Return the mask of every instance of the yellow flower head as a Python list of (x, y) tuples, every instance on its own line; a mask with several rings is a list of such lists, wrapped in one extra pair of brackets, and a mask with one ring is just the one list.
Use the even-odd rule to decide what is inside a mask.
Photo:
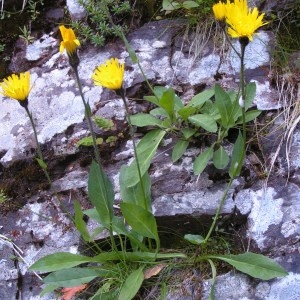
[(122, 87), (123, 80), (124, 74), (124, 63), (120, 63), (118, 59), (116, 58), (110, 58), (112, 59), (106, 61), (105, 63), (98, 66), (95, 70), (92, 76), (95, 85), (99, 85), (107, 88), (113, 90), (120, 90)]
[(223, 21), (226, 17), (226, 4), (220, 1), (216, 4), (214, 4), (212, 8), (213, 10), (214, 15), (216, 20), (221, 21)]
[(228, 30), (228, 34), (233, 38), (248, 38), (251, 42), (253, 39), (253, 35), (257, 29), (268, 23), (263, 21), (264, 13), (259, 15), (258, 9), (255, 6), (252, 10), (248, 8), (247, 1), (245, 0), (235, 0), (234, 2), (226, 6), (226, 21), (229, 26)]
[(61, 34), (63, 40), (62, 41), (60, 45), (60, 52), (63, 52), (65, 48), (68, 54), (68, 55), (72, 55), (76, 50), (79, 45), (80, 47), (80, 43), (78, 39), (77, 39), (73, 30), (65, 27), (64, 25), (59, 26), (59, 27)]
[(6, 96), (19, 101), (27, 101), (28, 96), (31, 88), (30, 87), (30, 73), (28, 72), (23, 72), (25, 73), (20, 73), (19, 76), (15, 74), (13, 74), (5, 79), (1, 84), (0, 82), (0, 87), (2, 88), (2, 92), (1, 90), (0, 93)]

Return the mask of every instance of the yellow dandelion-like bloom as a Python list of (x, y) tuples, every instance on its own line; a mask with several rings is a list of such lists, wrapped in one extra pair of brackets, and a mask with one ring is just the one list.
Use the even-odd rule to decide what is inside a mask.
[(233, 38), (248, 38), (251, 42), (253, 39), (253, 35), (257, 29), (268, 23), (263, 21), (264, 13), (260, 14), (257, 8), (249, 9), (247, 3), (247, 1), (243, 0), (235, 0), (235, 2), (230, 4), (226, 6), (226, 21), (228, 25), (228, 34)]
[(13, 74), (5, 79), (1, 84), (0, 82), (0, 87), (2, 88), (2, 92), (1, 90), (0, 93), (6, 96), (19, 101), (27, 101), (28, 96), (31, 88), (30, 87), (30, 74), (29, 72), (26, 72), (22, 73), (18, 74), (20, 75)]
[(228, 5), (228, 0), (226, 4), (220, 1), (218, 3), (213, 5), (212, 9), (216, 20), (221, 21), (223, 21), (226, 17), (226, 5)]
[(106, 61), (105, 63), (98, 66), (95, 70), (92, 76), (93, 81), (94, 79), (94, 84), (97, 85), (105, 87), (112, 90), (120, 90), (122, 87), (123, 80), (124, 74), (124, 68), (125, 64), (124, 63), (120, 63), (118, 59), (116, 58), (110, 58), (112, 59)]
[(68, 55), (72, 55), (76, 50), (79, 45), (80, 47), (80, 43), (79, 41), (76, 37), (74, 32), (71, 28), (67, 28), (63, 25), (59, 26), (59, 27), (61, 34), (63, 40), (61, 41), (60, 48), (60, 52), (63, 52), (65, 48), (68, 54)]

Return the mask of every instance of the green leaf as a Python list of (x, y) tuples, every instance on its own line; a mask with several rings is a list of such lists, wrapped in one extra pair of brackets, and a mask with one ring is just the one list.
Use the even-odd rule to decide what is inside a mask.
[(199, 155), (197, 157), (194, 161), (193, 168), (195, 175), (199, 175), (204, 170), (207, 165), (209, 161), (213, 156), (213, 147), (210, 147), (204, 151)]
[(234, 125), (233, 110), (233, 106), (230, 97), (219, 85), (215, 85), (215, 102), (221, 116), (221, 122), (223, 127), (225, 128), (229, 128), (233, 126)]
[(152, 126), (161, 125), (162, 121), (159, 119), (150, 114), (140, 113), (138, 114), (137, 114), (130, 116), (130, 120), (132, 124), (132, 125), (140, 127), (148, 126)]
[(245, 107), (246, 112), (251, 106), (253, 101), (256, 94), (256, 86), (255, 82), (250, 82), (246, 87), (246, 92)]
[(132, 249), (137, 249), (133, 247), (138, 247), (143, 251), (149, 251), (149, 249), (139, 240), (139, 236), (138, 236), (132, 232), (129, 231), (126, 227), (124, 223), (124, 219), (120, 217), (114, 216), (113, 219), (112, 223), (112, 227), (113, 231), (119, 234), (123, 234), (123, 235), (128, 237), (130, 240), (132, 244)]
[(94, 121), (97, 126), (98, 127), (105, 130), (106, 129), (112, 129), (114, 126), (114, 124), (112, 120), (104, 118), (105, 117), (95, 116), (94, 119)]
[(216, 121), (209, 115), (205, 114), (197, 114), (188, 118), (189, 121), (196, 126), (204, 128), (206, 131), (211, 132), (216, 132), (218, 128)]
[(239, 134), (235, 143), (233, 149), (230, 167), (229, 170), (229, 174), (232, 179), (236, 177), (237, 176), (239, 176), (243, 163), (245, 151), (244, 146), (245, 148), (244, 141), (243, 137), (240, 131)]
[(140, 206), (132, 203), (128, 203), (122, 202), (120, 205), (122, 213), (127, 223), (131, 226), (133, 230), (145, 237), (153, 238), (157, 241), (158, 241), (158, 237), (157, 226), (155, 218), (152, 213)]
[(31, 266), (30, 269), (33, 270), (43, 272), (50, 272), (64, 269), (71, 268), (83, 263), (90, 262), (94, 261), (93, 258), (71, 253), (63, 252), (56, 252), (58, 253), (51, 254), (44, 257), (40, 259)]
[(150, 211), (151, 211), (151, 180), (149, 174), (146, 172), (142, 177), (142, 182), (139, 181), (135, 186), (129, 186), (131, 187), (126, 186), (126, 179), (129, 175), (130, 169), (127, 165), (123, 165), (120, 170), (119, 180), (121, 197), (122, 197), (122, 201), (136, 204), (137, 205), (141, 206)]
[(37, 161), (42, 170), (47, 170), (47, 165), (42, 159), (38, 158), (36, 158)]
[(172, 119), (174, 115), (174, 107), (175, 103), (174, 102), (175, 92), (172, 88), (168, 88), (163, 94), (159, 101), (159, 106), (163, 108), (168, 114), (171, 120)]
[(58, 288), (57, 285), (53, 284), (48, 284), (50, 285), (46, 285), (41, 292), (39, 296), (43, 299), (42, 297), (46, 295), (47, 294), (52, 292)]
[(129, 43), (123, 32), (123, 30), (119, 29), (119, 27), (118, 26), (114, 26), (114, 28), (117, 32), (122, 40), (131, 59), (132, 63), (134, 64), (138, 63), (139, 60), (135, 52)]
[(94, 261), (100, 263), (110, 261), (119, 261), (120, 259), (132, 262), (138, 262), (142, 260), (147, 262), (157, 260), (155, 259), (160, 259), (181, 258), (186, 258), (186, 255), (185, 255), (181, 253), (164, 253), (144, 252), (140, 251), (134, 252), (115, 251), (111, 252), (107, 252), (101, 253), (95, 257), (94, 256)]
[(215, 289), (215, 285), (217, 274), (216, 268), (212, 260), (210, 259), (208, 259), (208, 261), (211, 267), (212, 274), (212, 278), (210, 291), (209, 300), (213, 300), (215, 299), (214, 295)]
[(201, 113), (207, 114), (211, 116), (214, 120), (219, 121), (221, 118), (221, 116), (217, 107), (215, 103), (210, 100), (207, 100), (201, 109)]
[(83, 213), (80, 206), (79, 202), (77, 200), (74, 202), (75, 218), (75, 225), (81, 236), (85, 241), (90, 241), (91, 239), (88, 230), (87, 230), (85, 221), (83, 219), (84, 214)]
[(162, 10), (170, 11), (180, 8), (180, 3), (179, 3), (175, 1), (167, 0), (163, 0), (162, 5)]
[(91, 165), (88, 182), (88, 190), (89, 198), (92, 203), (95, 207), (98, 213), (100, 220), (100, 224), (108, 228), (111, 222), (113, 214), (114, 192), (113, 186), (111, 182), (104, 172), (101, 166), (94, 161), (93, 161)]
[(145, 267), (140, 267), (140, 268), (132, 272), (126, 279), (122, 287), (119, 295), (118, 300), (130, 300), (136, 295), (140, 288), (143, 282), (144, 278), (143, 269)]
[(178, 114), (186, 121), (187, 121), (189, 116), (193, 115), (196, 111), (196, 107), (186, 106), (178, 110)]
[(189, 142), (184, 140), (179, 140), (175, 145), (172, 152), (172, 158), (173, 162), (175, 162), (180, 159), (186, 150), (189, 144)]
[(94, 220), (98, 223), (101, 224), (101, 221), (97, 211), (96, 208), (93, 208), (89, 209), (83, 211), (85, 212), (82, 212), (90, 218)]
[[(152, 158), (153, 158), (160, 143), (166, 133), (164, 130), (156, 129), (158, 130), (153, 130), (147, 133), (140, 141), (137, 146), (137, 153), (140, 170), (142, 176), (146, 173), (151, 163)], [(125, 183), (127, 187), (132, 187), (136, 185), (140, 180), (138, 171), (137, 166), (136, 159), (129, 166), (127, 172), (127, 176), (125, 179)]]
[[(250, 110), (245, 113), (245, 122), (247, 123), (253, 120), (261, 114), (261, 111), (257, 110)], [(237, 121), (236, 124), (242, 124), (243, 122), (243, 120), (241, 116)]]
[(151, 110), (150, 113), (151, 115), (156, 116), (168, 118), (168, 114), (167, 113), (163, 108), (159, 107), (156, 108)]
[(243, 254), (235, 255), (211, 255), (207, 257), (212, 258), (219, 259), (228, 263), (235, 267), (238, 270), (255, 278), (263, 280), (269, 280), (274, 278), (288, 275), (288, 273), (275, 261), (265, 256), (258, 254), (248, 252)]
[(104, 276), (111, 273), (111, 271), (107, 271), (107, 270), (104, 271), (95, 269), (87, 268), (73, 268), (69, 269), (65, 269), (54, 272), (45, 277), (43, 280), (46, 284), (56, 285), (58, 287), (71, 287), (87, 283), (96, 278), (100, 276)]
[(183, 137), (187, 140), (194, 135), (197, 131), (196, 129), (187, 128), (183, 128), (181, 131), (183, 135)]
[(184, 1), (182, 5), (184, 7), (182, 8), (188, 9), (188, 10), (192, 8), (199, 7), (199, 4), (194, 1)]
[(156, 97), (158, 96), (144, 96), (143, 98), (149, 102), (154, 103), (152, 104), (158, 105), (159, 101), (160, 100)]
[(213, 155), (213, 160), (214, 166), (218, 169), (223, 169), (228, 165), (229, 161), (229, 157), (227, 153), (222, 146), (219, 146), (218, 150), (215, 151)]
[[(153, 100), (155, 99), (151, 98), (151, 99), (153, 103), (159, 106), (159, 102), (160, 102), (165, 92), (169, 91), (171, 89), (163, 86), (155, 86), (154, 89), (154, 93), (156, 97), (156, 99), (160, 99), (154, 103)], [(174, 93), (174, 110), (176, 111), (184, 106), (180, 98)], [(146, 96), (145, 99), (148, 99), (149, 96)]]
[(185, 234), (187, 235), (184, 235), (184, 239), (188, 241), (193, 244), (198, 245), (202, 244), (205, 239), (200, 235), (189, 234)]
[(188, 106), (194, 107), (201, 108), (203, 104), (211, 98), (215, 93), (215, 92), (214, 88), (211, 88), (199, 93), (193, 97), (187, 105)]
[[(83, 138), (77, 142), (77, 146), (89, 146), (87, 147), (93, 146), (93, 140), (92, 136), (88, 136)], [(103, 143), (103, 139), (101, 138), (97, 138), (96, 140), (96, 144), (99, 145), (101, 145)]]

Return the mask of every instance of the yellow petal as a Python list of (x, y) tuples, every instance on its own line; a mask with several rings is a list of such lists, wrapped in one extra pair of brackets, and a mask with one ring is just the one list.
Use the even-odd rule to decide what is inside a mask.
[(22, 73), (18, 74), (20, 75), (13, 74), (10, 76), (4, 79), (2, 83), (0, 83), (0, 86), (2, 90), (0, 93), (6, 96), (7, 97), (20, 101), (25, 101), (28, 97), (31, 88), (30, 87), (30, 74), (29, 72), (26, 72)]
[(123, 81), (124, 73), (124, 67), (125, 67), (124, 63), (120, 63), (118, 59), (117, 58), (113, 58), (109, 60), (108, 60), (103, 64), (99, 65), (95, 70), (92, 76), (93, 81), (94, 79), (94, 84), (97, 85), (105, 87), (112, 90), (117, 90), (121, 89)]

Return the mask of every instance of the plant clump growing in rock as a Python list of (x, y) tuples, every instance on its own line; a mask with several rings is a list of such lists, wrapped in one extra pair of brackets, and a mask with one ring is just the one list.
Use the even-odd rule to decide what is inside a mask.
[[(210, 266), (212, 277), (211, 299), (217, 274), (216, 261), (229, 264), (245, 274), (263, 280), (267, 280), (277, 277), (284, 276), (288, 273), (276, 262), (262, 255), (249, 252), (238, 254), (224, 253), (223, 248), (215, 247), (213, 253), (206, 249), (213, 244), (212, 235), (217, 225), (225, 200), (234, 180), (240, 175), (245, 156), (247, 139), (247, 124), (259, 115), (260, 111), (250, 109), (255, 92), (255, 83), (245, 83), (244, 66), (245, 50), (257, 29), (264, 25), (263, 18), (256, 9), (250, 10), (246, 0), (227, 1), (222, 19), (217, 16), (225, 33), (239, 39), (240, 51), (234, 49), (240, 59), (240, 86), (238, 91), (227, 91), (219, 85), (195, 95), (186, 103), (179, 98), (172, 87), (154, 87), (144, 78), (153, 94), (144, 98), (156, 106), (149, 113), (130, 115), (124, 82), (125, 63), (117, 58), (113, 57), (99, 65), (91, 76), (95, 84), (111, 90), (122, 100), (133, 146), (134, 160), (129, 164), (121, 167), (119, 177), (120, 192), (122, 200), (116, 213), (114, 203), (115, 197), (113, 183), (104, 170), (95, 132), (93, 128), (92, 110), (84, 95), (78, 70), (80, 59), (78, 55), (79, 42), (72, 28), (60, 27), (62, 38), (60, 50), (65, 50), (77, 84), (90, 134), (94, 153), (94, 159), (90, 166), (88, 181), (88, 196), (93, 208), (84, 211), (77, 200), (74, 204), (75, 215), (71, 216), (63, 206), (84, 241), (96, 251), (90, 256), (76, 253), (58, 252), (45, 256), (33, 264), (29, 269), (49, 273), (42, 280), (46, 285), (43, 294), (65, 287), (74, 294), (97, 282), (97, 287), (90, 299), (103, 298), (125, 300), (133, 299), (140, 291), (147, 280), (156, 276), (180, 260), (181, 263), (206, 264)], [(152, 211), (151, 200), (151, 181), (149, 170), (152, 160), (161, 143), (168, 135), (174, 135), (179, 138), (173, 150), (172, 157), (174, 162), (180, 159), (188, 147), (191, 138), (196, 139), (206, 135), (214, 135), (213, 142), (204, 149), (194, 160), (194, 173), (199, 176), (211, 160), (215, 168), (228, 170), (229, 179), (221, 198), (211, 225), (206, 235), (186, 233), (184, 239), (196, 249), (190, 254), (162, 248), (156, 219)], [(30, 74), (22, 73), (7, 78), (1, 85), (4, 95), (18, 101), (25, 110), (33, 129), (37, 150), (37, 162), (44, 173), (61, 205), (63, 204), (51, 181), (50, 175), (39, 144), (34, 119), (28, 105), (28, 96), (30, 92)], [(114, 22), (110, 14), (110, 1), (102, 1), (103, 11), (113, 29), (122, 39), (133, 64), (137, 64), (142, 74), (144, 74), (137, 55), (130, 46), (123, 32)], [(225, 151), (224, 142), (228, 135), (229, 130), (235, 128), (239, 132), (229, 152)], [(134, 126), (149, 128), (146, 133), (136, 144)], [(100, 232), (107, 236), (107, 248), (103, 249), (97, 242), (97, 236)], [(90, 232), (85, 221), (86, 216), (98, 224), (94, 232)], [(166, 287), (161, 286), (161, 297), (165, 294)], [(240, 25), (240, 17), (249, 24)], [(229, 14), (235, 12), (233, 20)]]

